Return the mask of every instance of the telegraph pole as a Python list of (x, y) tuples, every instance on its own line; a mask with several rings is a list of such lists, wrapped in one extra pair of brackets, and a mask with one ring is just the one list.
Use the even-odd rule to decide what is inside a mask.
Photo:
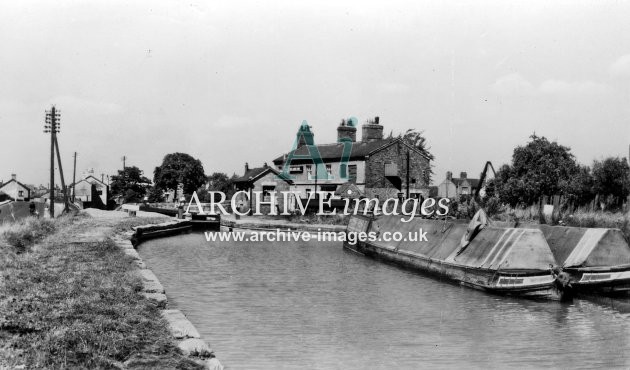
[(69, 212), (68, 195), (67, 188), (65, 182), (62, 165), (60, 154), (59, 147), (56, 135), (55, 136), (54, 141), (56, 149), (57, 158), (59, 170), (60, 172), (60, 177), (62, 188), (64, 199), (64, 212)]
[(46, 111), (44, 132), (51, 134), (50, 140), (51, 144), (50, 151), (50, 205), (49, 209), (50, 217), (54, 219), (54, 174), (55, 152), (56, 133), (60, 132), (59, 131), (59, 121), (60, 115), (53, 104), (49, 111)]
[(74, 152), (74, 162), (73, 175), (72, 194), (72, 203), (76, 202), (75, 201), (75, 195), (76, 177), (76, 164), (77, 152)]
[(126, 158), (127, 160), (126, 156), (124, 156), (122, 157), (123, 165), (123, 172), (125, 171), (126, 165)]

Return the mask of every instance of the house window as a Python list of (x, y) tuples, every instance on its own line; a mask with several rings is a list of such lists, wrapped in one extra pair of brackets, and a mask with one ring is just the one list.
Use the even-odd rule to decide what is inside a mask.
[(303, 171), (303, 167), (301, 166), (290, 166), (289, 172), (292, 173), (302, 173)]
[(275, 186), (269, 185), (271, 186), (263, 186), (262, 189), (263, 197), (263, 201), (269, 201), (271, 196), (271, 193), (275, 190)]
[(329, 176), (332, 175), (332, 166), (329, 164), (327, 164), (326, 167), (326, 171)]
[(357, 165), (349, 165), (348, 168), (348, 177), (350, 182), (356, 182), (357, 176)]
[(312, 165), (306, 165), (305, 168), (306, 174), (308, 175), (312, 175)]
[(18, 197), (23, 197), (24, 195), (24, 191), (20, 190), (19, 192), (18, 190)]

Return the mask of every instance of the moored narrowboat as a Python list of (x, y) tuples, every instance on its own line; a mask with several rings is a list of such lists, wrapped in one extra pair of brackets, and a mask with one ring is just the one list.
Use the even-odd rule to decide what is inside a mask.
[[(501, 294), (532, 298), (551, 299), (560, 299), (562, 294), (556, 285), (554, 272), (555, 260), (541, 230), (533, 229), (493, 227), (478, 219), (474, 219), (469, 223), (452, 220), (442, 221), (416, 218), (406, 223), (400, 221), (400, 216), (358, 216), (351, 216), (347, 229), (347, 233), (371, 233), (371, 239), (354, 243), (347, 241), (343, 244), (345, 248), (368, 256), (384, 260), (411, 268), (415, 270), (445, 277), (466, 286)], [(414, 232), (425, 233), (426, 239), (411, 238)], [(400, 233), (397, 242), (387, 236), (395, 232)]]
[(630, 295), (630, 246), (621, 231), (617, 229), (597, 228), (587, 228), (539, 225), (536, 227), (542, 231), (561, 271), (558, 277), (558, 281), (566, 292), (611, 295)]

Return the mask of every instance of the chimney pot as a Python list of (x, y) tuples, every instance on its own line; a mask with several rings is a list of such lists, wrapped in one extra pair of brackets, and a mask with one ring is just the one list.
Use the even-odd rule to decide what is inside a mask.
[(341, 139), (349, 138), (352, 142), (356, 142), (356, 133), (357, 129), (351, 123), (350, 125), (350, 120), (346, 121), (345, 119), (342, 119), (341, 122), (337, 128), (337, 134), (338, 132), (337, 139), (338, 137), (337, 142), (341, 142), (343, 140)]
[(383, 139), (383, 126), (379, 124), (379, 117), (375, 117), (374, 122), (369, 121), (362, 126), (362, 139), (361, 137), (362, 142), (371, 142)]
[(245, 162), (245, 173), (249, 171), (249, 167), (248, 162)]

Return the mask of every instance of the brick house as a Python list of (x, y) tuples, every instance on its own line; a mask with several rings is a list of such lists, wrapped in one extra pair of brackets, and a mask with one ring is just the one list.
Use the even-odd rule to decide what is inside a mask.
[[(277, 204), (282, 211), (284, 204), (279, 192), (284, 191), (289, 191), (293, 181), (286, 179), (282, 179), (282, 174), (278, 171), (265, 163), (262, 167), (250, 168), (248, 163), (245, 163), (245, 170), (244, 175), (233, 180), (234, 190), (239, 191), (243, 190), (249, 192), (249, 200), (244, 196), (236, 199), (237, 205), (241, 200), (246, 203), (247, 209), (252, 209), (254, 200), (253, 191), (261, 191), (263, 195), (263, 201), (269, 201), (271, 192), (277, 192)], [(269, 207), (263, 207), (265, 213), (269, 212)]]
[(441, 198), (451, 198), (458, 197), (462, 195), (471, 195), (478, 185), (480, 180), (473, 178), (468, 178), (466, 172), (461, 172), (459, 178), (453, 178), (452, 172), (448, 171), (444, 180), (438, 185), (437, 196)]
[[(329, 193), (331, 197), (338, 198), (344, 195), (337, 192), (341, 185), (352, 181), (365, 197), (385, 199), (395, 197), (427, 197), (429, 189), (430, 159), (402, 138), (383, 138), (383, 125), (381, 125), (377, 116), (373, 121), (365, 123), (362, 127), (361, 141), (357, 141), (356, 134), (357, 128), (343, 120), (337, 129), (338, 142), (334, 143), (316, 145), (313, 139), (314, 135), (309, 125), (303, 124), (297, 132), (297, 148), (275, 159), (273, 163), (278, 172), (284, 171), (294, 180), (290, 190), (298, 192), (302, 198), (308, 198), (310, 193), (319, 191)], [(311, 158), (313, 153), (317, 153), (323, 162), (320, 166), (320, 176), (315, 176), (316, 167)], [(344, 140), (352, 142), (347, 161), (342, 160), (347, 145)], [(289, 169), (285, 167), (290, 159)], [(298, 158), (310, 155), (308, 158)]]

